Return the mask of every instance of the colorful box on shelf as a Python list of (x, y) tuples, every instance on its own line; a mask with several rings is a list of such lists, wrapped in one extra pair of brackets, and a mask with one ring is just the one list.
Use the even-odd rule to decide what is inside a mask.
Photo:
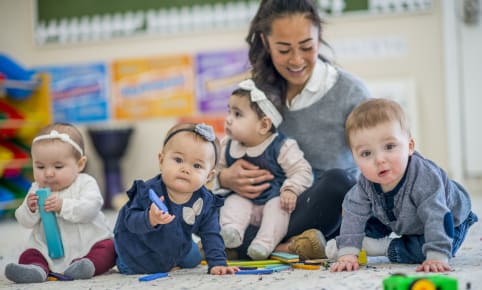
[(12, 159), (13, 159), (13, 154), (11, 151), (4, 147), (0, 146), (0, 176), (3, 176), (4, 170)]
[(12, 105), (5, 100), (0, 100), (0, 138), (12, 138), (16, 136), (18, 129), (22, 126), (25, 119), (23, 115)]
[(37, 88), (41, 82), (36, 78), (35, 72), (28, 70), (18, 63), (12, 58), (5, 54), (0, 53), (0, 71), (2, 75), (0, 83), (0, 87), (1, 91), (12, 98), (19, 99), (25, 99), (30, 97)]
[(6, 140), (0, 139), (0, 145), (1, 151), (5, 152), (6, 151), (12, 153), (9, 155), (4, 153), (3, 156), (10, 156), (10, 159), (6, 160), (1, 159), (0, 164), (2, 164), (2, 177), (13, 177), (17, 176), (21, 174), (24, 167), (30, 166), (30, 161), (29, 152), (24, 148), (20, 146), (13, 140)]
[(0, 110), (0, 114), (1, 114), (8, 118), (0, 121), (0, 126), (1, 130), (9, 130), (15, 133), (15, 136), (27, 144), (29, 144), (34, 135), (38, 132), (39, 129), (50, 123), (52, 119), (50, 91), (49, 86), (49, 74), (40, 74), (39, 79), (41, 82), (37, 90), (33, 92), (32, 96), (26, 99), (13, 99), (8, 96), (1, 100), (3, 103)]
[(0, 185), (0, 217), (4, 215), (6, 211), (12, 209), (15, 198), (11, 191), (4, 187)]

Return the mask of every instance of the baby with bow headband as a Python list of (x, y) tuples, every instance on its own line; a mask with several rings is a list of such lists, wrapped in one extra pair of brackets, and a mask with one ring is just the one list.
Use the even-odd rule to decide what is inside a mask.
[[(233, 274), (239, 270), (237, 267), (228, 266), (222, 238), (220, 232), (218, 211), (224, 201), (218, 196), (214, 196), (205, 185), (215, 174), (219, 144), (212, 127), (206, 124), (180, 123), (175, 125), (168, 131), (158, 156), (160, 172), (148, 180), (135, 180), (127, 193), (129, 200), (119, 211), (114, 231), (117, 254), (116, 264), (120, 274), (149, 274), (169, 271), (175, 267), (194, 268), (201, 263), (202, 255), (198, 246), (192, 239), (192, 234), (196, 234), (201, 239), (209, 273), (215, 275)], [(160, 209), (151, 199), (154, 194), (164, 203), (165, 207)]]
[[(41, 129), (32, 141), (31, 152), (34, 181), (31, 185), (22, 204), (15, 210), (15, 216), (18, 223), (32, 232), (25, 242), (25, 247), (18, 259), (18, 263), (13, 262), (6, 265), (5, 270), (5, 276), (10, 280), (17, 283), (37, 283), (46, 282), (52, 273), (62, 273), (66, 276), (73, 279), (88, 279), (109, 271), (115, 264), (116, 255), (114, 246), (113, 233), (102, 211), (103, 197), (97, 182), (93, 176), (83, 172), (86, 165), (87, 159), (84, 148), (84, 139), (77, 127), (68, 123), (52, 123)], [(64, 257), (51, 256), (49, 252), (49, 240), (43, 225), (41, 212), (54, 213), (62, 241)], [(50, 194), (43, 202), (39, 202), (38, 189), (50, 189)]]
[[(297, 198), (306, 188), (310, 187), (313, 181), (312, 169), (295, 140), (287, 137), (276, 130), (283, 120), (281, 114), (265, 93), (250, 78), (239, 83), (238, 88), (233, 91), (228, 101), (228, 114), (225, 120), (225, 130), (226, 136), (221, 143), (221, 151), (218, 169), (221, 175), (223, 169), (230, 167), (234, 162), (243, 162), (269, 171), (274, 178), (266, 184), (267, 189), (257, 196), (246, 196), (222, 188), (217, 179), (213, 185), (215, 193), (227, 195), (225, 203), (220, 212), (221, 234), (227, 248), (238, 248), (242, 243), (246, 228), (252, 223), (260, 228), (255, 238), (248, 247), (248, 256), (255, 260), (266, 259), (286, 234), (291, 213), (295, 208)], [(251, 187), (261, 182), (253, 178), (248, 178)]]

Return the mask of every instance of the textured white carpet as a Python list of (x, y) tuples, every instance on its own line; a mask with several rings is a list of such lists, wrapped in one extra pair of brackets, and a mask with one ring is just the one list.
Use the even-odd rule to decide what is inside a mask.
[[(139, 289), (152, 289), (156, 288), (171, 289), (309, 289), (324, 289), (328, 290), (347, 289), (353, 290), (360, 289), (365, 290), (382, 289), (382, 280), (394, 273), (403, 273), (409, 275), (421, 275), (414, 271), (416, 265), (389, 264), (384, 258), (370, 258), (368, 266), (364, 266), (361, 270), (354, 272), (332, 273), (327, 270), (302, 270), (298, 269), (260, 276), (252, 275), (214, 276), (206, 274), (207, 266), (202, 266), (189, 270), (180, 270), (169, 273), (169, 277), (149, 282), (138, 282), (138, 276), (128, 276), (120, 275), (114, 270), (107, 274), (88, 280), (80, 280), (69, 282), (62, 282), (58, 281), (35, 284), (15, 284), (7, 280), (4, 275), (4, 268), (7, 263), (16, 262), (19, 254), (23, 248), (22, 244), (28, 236), (28, 231), (22, 228), (13, 220), (0, 220), (0, 289)], [(459, 290), (465, 290), (467, 283), (471, 284), (471, 289), (482, 289), (482, 221), (478, 221), (470, 230), (468, 237), (451, 263), (453, 271), (446, 274), (459, 280)], [(473, 209), (481, 220), (482, 216), (482, 187), (478, 184), (470, 190), (472, 194)], [(106, 214), (113, 225), (115, 218), (115, 212), (107, 212)]]

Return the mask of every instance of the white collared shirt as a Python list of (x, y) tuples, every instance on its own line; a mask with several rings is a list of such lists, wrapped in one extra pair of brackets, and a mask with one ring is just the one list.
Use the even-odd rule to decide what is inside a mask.
[(322, 61), (319, 58), (316, 63), (311, 76), (306, 85), (300, 93), (293, 98), (290, 103), (287, 99), (286, 104), (287, 108), (291, 111), (299, 110), (307, 107), (318, 101), (332, 88), (336, 81), (338, 77), (338, 73), (336, 69), (330, 64)]
[(229, 152), (232, 157), (237, 159), (241, 158), (246, 155), (250, 157), (257, 157), (261, 155), (273, 141), (278, 135), (278, 133), (275, 133), (261, 143), (257, 145), (251, 147), (247, 147), (238, 142), (239, 141), (233, 140), (231, 141), (230, 152)]

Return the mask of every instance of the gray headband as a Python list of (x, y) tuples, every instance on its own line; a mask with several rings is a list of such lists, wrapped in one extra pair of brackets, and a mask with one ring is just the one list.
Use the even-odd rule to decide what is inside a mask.
[(183, 132), (191, 132), (195, 133), (200, 136), (207, 141), (213, 144), (215, 155), (215, 163), (216, 165), (218, 158), (217, 154), (218, 156), (216, 145), (215, 143), (216, 137), (212, 126), (204, 124), (205, 123), (195, 124), (194, 128), (181, 128), (176, 130), (172, 132), (166, 137), (164, 141), (163, 146), (165, 146), (172, 137), (178, 133)]

